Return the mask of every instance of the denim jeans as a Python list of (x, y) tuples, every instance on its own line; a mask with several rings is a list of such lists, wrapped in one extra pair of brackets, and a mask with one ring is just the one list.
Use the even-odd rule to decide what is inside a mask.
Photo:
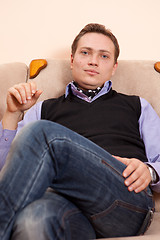
[(77, 207), (90, 222), (96, 233), (96, 237), (110, 237), (131, 236), (144, 233), (150, 223), (154, 207), (151, 191), (149, 187), (145, 190), (137, 194), (133, 192), (129, 192), (127, 188), (124, 184), (124, 180), (122, 173), (126, 166), (117, 160), (104, 150), (92, 142), (76, 133), (58, 124), (44, 120), (40, 120), (26, 126), (16, 137), (13, 142), (5, 165), (0, 174), (0, 239), (5, 240), (10, 238), (14, 222), (24, 207), (36, 200), (41, 199), (47, 188), (50, 187), (70, 201)]
[(22, 210), (16, 219), (13, 227), (11, 240), (69, 240), (76, 240), (76, 239), (80, 240), (95, 239), (96, 235), (94, 230), (90, 222), (74, 204), (66, 198), (51, 189), (48, 189), (44, 196), (28, 205), (27, 207)]

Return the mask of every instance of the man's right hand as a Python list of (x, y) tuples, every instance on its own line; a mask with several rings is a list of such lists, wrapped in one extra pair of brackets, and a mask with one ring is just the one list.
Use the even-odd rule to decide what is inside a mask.
[(22, 116), (24, 112), (25, 111), (29, 109), (35, 104), (42, 93), (42, 91), (41, 90), (37, 90), (37, 87), (35, 82), (31, 82), (27, 83), (22, 83), (15, 85), (12, 87), (8, 89), (7, 98), (7, 108), (2, 120), (2, 122), (3, 128), (10, 129), (16, 129), (17, 127), (18, 121), (20, 121)]

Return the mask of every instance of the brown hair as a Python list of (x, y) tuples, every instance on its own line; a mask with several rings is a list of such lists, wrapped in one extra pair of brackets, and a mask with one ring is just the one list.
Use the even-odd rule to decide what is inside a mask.
[(79, 33), (74, 40), (72, 44), (71, 49), (73, 57), (74, 57), (74, 55), (77, 49), (78, 43), (78, 42), (82, 36), (86, 35), (85, 34), (94, 32), (95, 33), (99, 33), (104, 35), (110, 38), (113, 43), (115, 47), (115, 51), (114, 55), (115, 61), (116, 64), (120, 51), (118, 42), (116, 38), (109, 29), (106, 29), (104, 25), (93, 23), (86, 25)]

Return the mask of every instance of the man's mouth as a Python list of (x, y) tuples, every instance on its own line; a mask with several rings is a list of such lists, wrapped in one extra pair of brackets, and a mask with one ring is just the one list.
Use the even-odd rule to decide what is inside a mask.
[(91, 69), (88, 69), (84, 71), (87, 73), (88, 73), (88, 74), (93, 76), (98, 74), (100, 73), (95, 70)]

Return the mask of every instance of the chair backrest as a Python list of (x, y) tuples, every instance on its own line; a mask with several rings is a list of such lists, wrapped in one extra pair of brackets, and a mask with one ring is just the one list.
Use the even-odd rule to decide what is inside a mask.
[[(159, 115), (160, 117), (160, 73), (155, 70), (154, 67), (155, 61), (143, 61), (134, 60), (136, 61), (128, 60), (119, 60), (119, 65), (117, 70), (115, 74), (112, 78), (113, 85), (113, 89), (126, 94), (133, 95), (138, 95), (144, 98), (149, 101)], [(41, 71), (38, 76), (32, 79), (37, 82), (38, 87), (44, 91), (40, 99), (43, 100), (48, 98), (57, 97), (63, 94), (65, 90), (65, 86), (71, 81), (73, 81), (70, 68), (70, 60), (65, 60), (47, 59), (48, 64), (46, 68)]]
[(0, 120), (1, 120), (3, 115), (6, 108), (6, 100), (7, 90), (14, 85), (19, 83), (21, 82), (25, 82), (27, 77), (28, 68), (26, 64), (22, 63), (18, 63), (14, 62), (14, 63), (1, 64), (0, 67)]

